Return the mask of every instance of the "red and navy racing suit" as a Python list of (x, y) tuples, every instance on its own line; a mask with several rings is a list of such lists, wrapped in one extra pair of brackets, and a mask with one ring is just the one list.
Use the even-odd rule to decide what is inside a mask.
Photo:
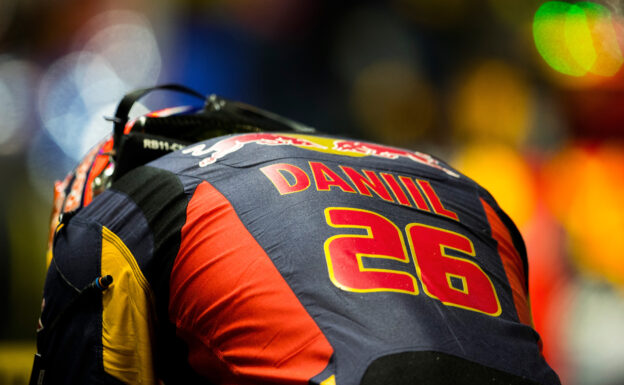
[[(320, 135), (250, 133), (214, 138), (172, 153), (127, 173), (85, 207), (65, 215), (55, 232), (52, 259), (46, 279), (38, 349), (43, 358), (43, 383), (84, 384), (179, 384), (200, 383), (225, 384), (560, 384), (557, 376), (541, 356), (539, 336), (532, 327), (528, 300), (526, 251), (518, 230), (484, 189), (443, 162), (421, 153)], [(80, 294), (96, 277), (111, 275), (114, 282), (106, 289)]]

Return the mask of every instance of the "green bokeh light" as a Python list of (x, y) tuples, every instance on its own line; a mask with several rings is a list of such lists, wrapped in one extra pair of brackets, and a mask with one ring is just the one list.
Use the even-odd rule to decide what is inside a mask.
[(565, 15), (565, 23), (564, 34), (566, 43), (565, 48), (568, 49), (573, 59), (586, 74), (593, 66), (596, 60), (596, 51), (593, 43), (591, 31), (589, 27), (588, 18), (584, 7), (577, 5), (572, 5)]
[(585, 75), (589, 72), (603, 76), (613, 76), (620, 68), (624, 60), (617, 39), (610, 11), (602, 5), (590, 2), (579, 2), (574, 4), (558, 1), (550, 1), (540, 6), (535, 15), (533, 25), (533, 36), (537, 50), (548, 65), (557, 71), (567, 75), (580, 77)]
[(566, 16), (572, 5), (567, 3), (556, 1), (552, 1), (542, 5), (535, 14), (533, 26), (533, 34), (536, 47), (541, 56), (548, 64), (552, 68), (562, 73), (573, 76), (582, 76), (586, 74), (587, 70), (582, 68), (573, 58), (567, 47), (567, 43), (565, 39)]

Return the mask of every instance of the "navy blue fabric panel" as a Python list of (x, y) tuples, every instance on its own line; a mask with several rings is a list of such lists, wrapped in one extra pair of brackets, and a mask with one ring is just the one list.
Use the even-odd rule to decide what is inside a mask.
[[(152, 254), (135, 256), (142, 264), (142, 270), (151, 286), (156, 300), (157, 331), (155, 337), (156, 352), (155, 363), (159, 377), (168, 384), (190, 384), (199, 382), (198, 378), (187, 363), (187, 347), (176, 337), (175, 326), (169, 320), (169, 283), (171, 270), (180, 246), (182, 227), (186, 220), (186, 209), (190, 197), (179, 178), (173, 173), (157, 168), (142, 166), (131, 171), (112, 184), (111, 190), (127, 196), (133, 206), (138, 208), (145, 223), (142, 228), (150, 234), (147, 238), (154, 249)], [(121, 237), (131, 236), (134, 229), (130, 226), (119, 233)]]
[(174, 326), (168, 320), (169, 274), (179, 248), (181, 228), (185, 221), (189, 196), (177, 176), (164, 170), (150, 167), (138, 167), (117, 180), (110, 189), (99, 196), (80, 214), (92, 221), (104, 225), (116, 234), (130, 250), (150, 285), (155, 297), (157, 331), (155, 332), (157, 351), (156, 366), (159, 377), (169, 383), (195, 383), (199, 381), (186, 362), (186, 349), (176, 337)]
[(101, 227), (96, 224), (85, 223), (78, 218), (74, 218), (58, 232), (55, 239), (53, 260), (49, 269), (44, 288), (44, 304), (41, 320), (43, 327), (38, 333), (38, 351), (42, 354), (45, 373), (44, 384), (70, 384), (103, 383), (101, 332), (101, 294), (97, 292), (79, 295), (80, 291), (97, 277), (100, 271)]
[[(418, 222), (457, 232), (466, 236), (473, 241), (476, 257), (469, 259), (478, 264), (494, 282), (495, 286), (505, 288), (507, 296), (499, 297), (503, 310), (502, 317), (516, 321), (519, 321), (514, 304), (510, 286), (504, 269), (498, 256), (497, 243), (491, 236), (490, 225), (487, 221), (480, 199), (484, 191), (467, 179), (454, 180), (452, 178), (442, 183), (434, 180), (430, 181), (431, 185), (440, 199), (444, 203), (446, 208), (458, 214), (459, 221), (455, 221), (439, 215), (430, 215), (429, 221)], [(526, 254), (518, 249), (526, 270)]]
[[(286, 280), (324, 332), (336, 350), (335, 361), (338, 368), (337, 382), (359, 377), (361, 368), (380, 355), (413, 350), (434, 350), (450, 354), (457, 354), (483, 364), (513, 372), (518, 371), (517, 356), (539, 359), (535, 334), (531, 329), (516, 322), (515, 310), (510, 292), (498, 293), (504, 313), (497, 318), (471, 311), (446, 306), (424, 294), (422, 288), (418, 296), (396, 293), (355, 293), (342, 290), (333, 285), (329, 280), (323, 247), (325, 241), (336, 234), (348, 233), (361, 234), (361, 231), (331, 228), (325, 223), (324, 208), (328, 206), (355, 207), (380, 213), (393, 221), (401, 230), (411, 223), (420, 223), (465, 233), (467, 229), (445, 218), (438, 218), (429, 213), (405, 208), (370, 197), (340, 192), (320, 192), (312, 190), (281, 196), (263, 175), (255, 177), (257, 170), (249, 169), (221, 184), (211, 180), (233, 204), (243, 221), (270, 256)], [(501, 286), (508, 286), (503, 268), (493, 251), (475, 237), (474, 243), (480, 266)], [(405, 271), (417, 275), (413, 264), (383, 263), (377, 259), (375, 267)], [(497, 346), (509, 347), (513, 350), (501, 355)], [(293, 161), (293, 163), (305, 170), (306, 164)], [(535, 375), (527, 370), (522, 375), (530, 376)], [(538, 363), (525, 362), (529, 368)]]
[[(250, 141), (237, 145), (231, 136), (224, 145), (223, 138), (214, 139), (189, 149), (168, 155), (150, 164), (187, 177), (185, 185), (192, 186), (192, 178), (205, 179), (228, 199), (249, 231), (268, 254), (286, 281), (329, 340), (335, 352), (331, 365), (336, 369), (336, 383), (355, 384), (363, 376), (367, 366), (382, 356), (409, 351), (435, 351), (463, 358), (473, 362), (546, 384), (558, 384), (557, 377), (544, 362), (538, 348), (538, 336), (531, 327), (519, 323), (508, 282), (480, 202), (481, 189), (468, 178), (454, 175), (455, 171), (440, 163), (436, 167), (418, 162), (402, 153), (393, 159), (382, 156), (353, 156), (336, 154), (267, 141), (263, 143)], [(493, 282), (502, 308), (501, 315), (493, 316), (454, 306), (448, 306), (426, 294), (421, 281), (417, 278), (419, 295), (384, 291), (362, 293), (341, 289), (331, 281), (324, 248), (328, 239), (339, 234), (365, 235), (365, 229), (350, 227), (335, 228), (329, 225), (325, 216), (326, 207), (344, 207), (370, 211), (382, 215), (397, 226), (407, 246), (406, 229), (410, 224), (421, 224), (460, 234), (472, 241), (475, 253), (472, 257), (461, 253), (457, 256), (476, 263)], [(417, 208), (413, 201), (410, 207), (400, 204), (398, 197), (386, 201), (374, 193), (370, 196), (358, 192), (341, 166), (350, 167), (361, 173), (366, 169), (380, 176), (382, 172), (429, 183), (444, 207), (457, 215), (457, 220), (437, 212), (431, 199), (427, 199), (427, 207)], [(276, 163), (286, 163), (296, 167), (307, 175), (311, 185), (301, 191), (281, 194), (277, 187), (260, 169)], [(321, 162), (351, 186), (352, 192), (344, 192), (335, 185), (328, 191), (317, 191), (310, 161)], [(364, 267), (400, 271), (419, 277), (408, 246), (409, 264), (382, 258), (363, 258)], [(419, 188), (424, 200), (426, 194)]]
[(101, 226), (96, 223), (85, 222), (81, 216), (81, 211), (59, 230), (55, 236), (53, 249), (54, 263), (72, 285), (79, 289), (81, 289), (88, 284), (99, 275), (100, 265), (101, 237)]
[(153, 252), (153, 236), (149, 228), (146, 218), (140, 209), (126, 194), (113, 190), (109, 189), (94, 199), (92, 203), (81, 211), (79, 217), (105, 226), (119, 237), (129, 249), (135, 258), (142, 271), (146, 271), (147, 265), (151, 259)]

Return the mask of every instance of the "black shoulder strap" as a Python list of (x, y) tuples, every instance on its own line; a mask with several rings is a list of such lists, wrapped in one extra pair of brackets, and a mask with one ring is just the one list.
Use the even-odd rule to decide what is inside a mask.
[(133, 91), (125, 95), (118, 105), (115, 115), (114, 122), (114, 146), (115, 154), (117, 154), (124, 131), (125, 126), (129, 119), (128, 115), (133, 105), (140, 99), (149, 93), (156, 90), (164, 90), (173, 91), (190, 95), (205, 101), (206, 97), (197, 91), (181, 85), (175, 84), (166, 84), (153, 87), (144, 88)]

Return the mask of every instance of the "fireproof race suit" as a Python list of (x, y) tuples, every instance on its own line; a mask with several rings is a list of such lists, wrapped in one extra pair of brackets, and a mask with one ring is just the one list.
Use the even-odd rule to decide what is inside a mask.
[(271, 384), (559, 384), (558, 377), (541, 357), (539, 335), (533, 330), (528, 300), (526, 251), (518, 231), (487, 191), (440, 160), (423, 153), (324, 135), (255, 132), (217, 137), (188, 146), (128, 172), (81, 209), (65, 214), (54, 234), (52, 257), (45, 285), (38, 350), (43, 360), (34, 376), (44, 383), (83, 384), (154, 384), (158, 383)]

